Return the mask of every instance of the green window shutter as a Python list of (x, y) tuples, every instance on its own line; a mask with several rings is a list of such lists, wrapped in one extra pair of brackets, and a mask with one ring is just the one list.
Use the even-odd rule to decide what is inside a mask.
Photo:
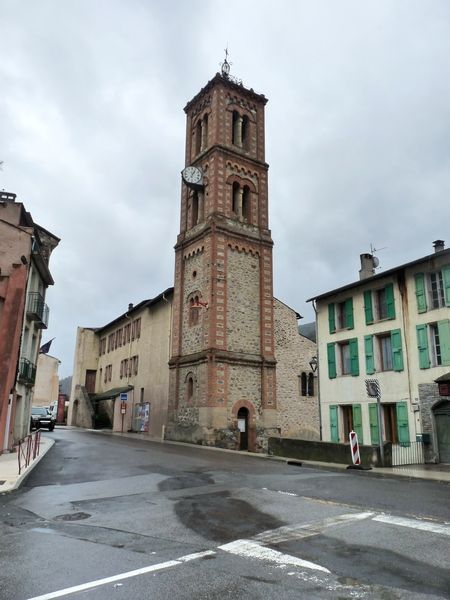
[(426, 369), (430, 367), (430, 361), (428, 344), (428, 340), (427, 325), (417, 325), (416, 327), (418, 348), (419, 356), (419, 365), (420, 369)]
[(365, 335), (364, 338), (365, 355), (366, 367), (366, 375), (372, 375), (375, 371), (375, 365), (373, 347), (373, 335)]
[(350, 298), (345, 301), (345, 319), (346, 327), (349, 329), (353, 329), (354, 327), (353, 304), (353, 300), (354, 299)]
[(367, 289), (364, 293), (364, 303), (365, 319), (366, 325), (370, 324), (374, 322), (373, 310), (372, 295), (372, 291)]
[(417, 306), (418, 312), (422, 313), (427, 311), (426, 290), (425, 281), (425, 277), (423, 273), (416, 273), (415, 276), (415, 283)]
[(402, 344), (401, 337), (401, 329), (391, 330), (391, 340), (393, 363), (393, 367), (394, 371), (402, 371), (404, 367), (403, 362)]
[(442, 274), (444, 289), (445, 302), (446, 306), (450, 306), (450, 265), (446, 265), (442, 267)]
[(352, 376), (359, 376), (359, 365), (358, 346), (358, 342), (357, 338), (349, 339), (350, 360), (351, 372)]
[(399, 443), (410, 443), (409, 433), (408, 414), (407, 402), (400, 402), (396, 404), (397, 422), (397, 427), (398, 439)]
[(363, 436), (362, 417), (361, 404), (356, 404), (352, 406), (353, 428), (358, 437), (359, 444), (363, 445)]
[(395, 309), (394, 292), (393, 283), (390, 283), (386, 285), (385, 289), (385, 293), (387, 309), (387, 315), (389, 319), (394, 319), (395, 317)]
[(331, 442), (339, 442), (338, 421), (338, 405), (330, 405), (329, 410), (330, 408), (330, 430)]
[(446, 320), (442, 320), (437, 323), (441, 353), (442, 365), (449, 366), (450, 364), (450, 322), (447, 318)]
[(334, 303), (330, 303), (329, 305), (328, 303), (328, 312), (329, 328), (329, 332), (333, 334), (336, 330), (335, 315), (335, 305)]
[(377, 403), (369, 403), (369, 419), (370, 427), (371, 445), (379, 445), (379, 429), (378, 414), (378, 410)]
[(327, 346), (328, 371), (329, 379), (336, 378), (337, 373), (336, 370), (335, 343), (328, 343)]

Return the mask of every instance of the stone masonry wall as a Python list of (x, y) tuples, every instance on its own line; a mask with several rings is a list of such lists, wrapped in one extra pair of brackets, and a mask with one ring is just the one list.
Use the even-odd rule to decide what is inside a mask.
[(309, 362), (317, 352), (315, 343), (298, 333), (296, 314), (293, 310), (278, 300), (274, 298), (275, 332), (275, 354), (277, 362), (277, 389), (278, 423), (281, 436), (309, 440), (318, 440), (320, 428), (317, 389), (317, 377), (314, 377), (314, 396), (301, 396), (300, 377), (302, 372), (311, 373)]
[(227, 330), (228, 350), (236, 352), (242, 352), (260, 354), (260, 291), (259, 280), (260, 276), (259, 257), (229, 248), (228, 253), (227, 286)]
[(185, 258), (184, 269), (185, 267), (184, 288), (184, 295), (181, 301), (182, 318), (183, 320), (182, 329), (183, 333), (182, 342), (182, 354), (189, 354), (201, 351), (203, 348), (204, 323), (206, 309), (199, 309), (199, 315), (198, 324), (194, 325), (189, 325), (189, 296), (199, 291), (199, 298), (206, 299), (208, 293), (207, 288), (207, 274), (208, 270), (205, 266), (205, 253), (202, 252)]
[(425, 456), (425, 462), (437, 462), (438, 458), (438, 454), (437, 441), (434, 434), (434, 423), (432, 411), (432, 406), (443, 400), (439, 395), (438, 384), (434, 383), (418, 385), (422, 427), (422, 433), (429, 434), (430, 436), (431, 444), (424, 444)]
[(229, 391), (228, 400), (228, 416), (229, 424), (231, 421), (231, 410), (235, 403), (239, 401), (245, 400), (252, 403), (256, 411), (259, 411), (261, 407), (261, 373), (260, 368), (254, 367), (246, 367), (242, 365), (230, 365), (229, 370), (229, 378), (228, 387)]

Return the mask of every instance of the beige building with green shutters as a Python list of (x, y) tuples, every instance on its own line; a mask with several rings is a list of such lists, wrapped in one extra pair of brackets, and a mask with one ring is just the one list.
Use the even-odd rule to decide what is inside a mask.
[(443, 241), (437, 240), (434, 244), (435, 253), (381, 273), (376, 273), (377, 260), (370, 254), (361, 255), (360, 280), (310, 299), (314, 304), (317, 316), (320, 397), (322, 436), (324, 441), (347, 443), (349, 433), (352, 429), (357, 432), (360, 443), (366, 445), (378, 445), (380, 428), (376, 399), (367, 397), (366, 379), (377, 380), (381, 391), (381, 429), (383, 440), (406, 448), (416, 442), (423, 441), (424, 460), (428, 462), (450, 462), (450, 396), (439, 395), (450, 386), (439, 386), (436, 380), (445, 381), (450, 380), (450, 249), (445, 249)]

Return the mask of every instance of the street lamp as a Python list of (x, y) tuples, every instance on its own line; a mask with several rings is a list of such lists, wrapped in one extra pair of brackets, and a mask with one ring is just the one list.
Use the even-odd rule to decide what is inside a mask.
[(314, 373), (316, 372), (318, 367), (318, 363), (317, 356), (313, 356), (309, 364), (312, 371)]
[[(318, 376), (317, 381), (317, 395), (318, 405), (319, 427), (319, 439), (322, 440), (322, 417), (321, 413), (320, 394), (320, 379)], [(309, 365), (314, 375), (318, 368), (318, 359), (316, 355), (314, 355), (309, 362)]]

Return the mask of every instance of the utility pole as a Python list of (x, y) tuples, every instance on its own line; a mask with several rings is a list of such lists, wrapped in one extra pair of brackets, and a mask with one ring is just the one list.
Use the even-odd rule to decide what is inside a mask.
[(379, 383), (377, 379), (366, 379), (365, 382), (366, 386), (367, 394), (370, 398), (376, 398), (377, 402), (378, 433), (380, 454), (381, 466), (384, 466), (384, 455), (383, 436), (381, 414), (381, 391)]

